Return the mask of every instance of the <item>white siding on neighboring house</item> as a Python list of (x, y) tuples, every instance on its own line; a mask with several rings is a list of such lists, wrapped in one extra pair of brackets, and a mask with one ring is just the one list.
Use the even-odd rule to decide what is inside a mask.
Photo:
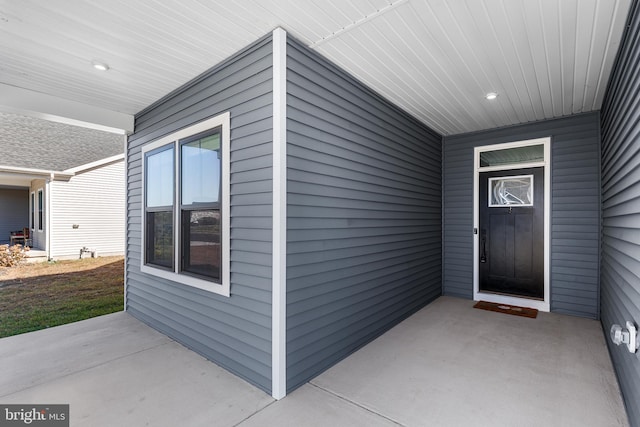
[(124, 159), (104, 166), (78, 173), (67, 182), (63, 181), (53, 181), (51, 191), (51, 208), (52, 212), (51, 223), (51, 257), (79, 257), (80, 249), (84, 247), (97, 250), (99, 255), (124, 254), (125, 222)]

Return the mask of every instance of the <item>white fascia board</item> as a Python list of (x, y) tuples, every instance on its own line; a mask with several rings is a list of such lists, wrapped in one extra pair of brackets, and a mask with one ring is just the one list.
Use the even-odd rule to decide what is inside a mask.
[(286, 99), (286, 74), (287, 64), (286, 60), (287, 34), (283, 29), (278, 28), (273, 31), (273, 181), (273, 223), (272, 252), (272, 398), (281, 399), (286, 396), (286, 260), (287, 200)]
[(116, 155), (96, 161), (65, 170), (63, 173), (68, 174), (76, 174), (80, 172), (99, 167), (115, 162), (122, 160), (124, 160), (125, 156), (124, 153)]
[(85, 104), (18, 87), (0, 83), (0, 111), (28, 116), (61, 123), (84, 127), (123, 135), (133, 133), (134, 127), (134, 115), (108, 110), (103, 108)]
[(5, 175), (12, 175), (20, 177), (30, 177), (30, 179), (45, 179), (68, 180), (75, 174), (67, 171), (63, 172), (19, 167), (5, 166), (0, 165), (0, 174)]

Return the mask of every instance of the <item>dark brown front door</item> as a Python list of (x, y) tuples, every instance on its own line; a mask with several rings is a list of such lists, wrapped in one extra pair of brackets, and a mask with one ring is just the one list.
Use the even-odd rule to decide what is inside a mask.
[[(481, 292), (490, 292), (537, 299), (544, 299), (544, 168), (538, 168), (485, 172), (480, 173), (479, 188), (479, 288)], [(529, 184), (532, 188), (526, 191)]]

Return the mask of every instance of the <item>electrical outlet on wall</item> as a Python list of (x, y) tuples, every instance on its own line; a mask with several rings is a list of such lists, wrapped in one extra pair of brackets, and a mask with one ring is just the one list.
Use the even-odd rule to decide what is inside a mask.
[(636, 352), (640, 345), (637, 334), (637, 329), (634, 323), (630, 321), (626, 321), (626, 329), (623, 329), (622, 326), (616, 324), (612, 325), (610, 332), (611, 338), (613, 343), (617, 345), (624, 344), (628, 347), (629, 352), (634, 353)]

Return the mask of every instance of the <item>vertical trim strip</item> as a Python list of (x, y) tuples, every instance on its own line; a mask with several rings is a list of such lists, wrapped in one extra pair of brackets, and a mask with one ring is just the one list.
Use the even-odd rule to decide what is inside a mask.
[(278, 28), (273, 31), (273, 221), (272, 260), (272, 396), (276, 399), (282, 399), (286, 394), (286, 247), (287, 213), (286, 113), (286, 52), (287, 34), (283, 29)]
[(128, 237), (129, 221), (128, 213), (129, 207), (129, 202), (127, 198), (129, 183), (129, 164), (128, 141), (128, 135), (124, 135), (123, 139), (124, 153), (124, 195), (125, 199), (124, 204), (124, 219), (125, 223), (124, 232), (124, 254), (123, 289), (124, 298), (123, 299), (123, 311), (127, 311), (128, 302), (127, 298), (128, 282), (128, 273), (129, 251)]
[(544, 144), (545, 170), (544, 171), (545, 176), (544, 191), (544, 266), (544, 307), (547, 311), (551, 311), (552, 299), (550, 285), (551, 287), (551, 223), (552, 219), (551, 215), (552, 209), (551, 202), (552, 204), (552, 185), (551, 180), (552, 168), (551, 137), (543, 138)]
[(221, 235), (223, 248), (222, 249), (222, 273), (221, 278), (222, 290), (221, 294), (228, 297), (230, 296), (230, 291), (231, 283), (230, 279), (231, 275), (231, 236), (230, 232), (231, 226), (231, 166), (231, 137), (231, 125), (230, 112), (228, 111), (214, 118), (219, 121), (222, 126), (222, 132), (221, 136), (222, 144), (222, 204), (221, 208), (222, 220), (222, 226)]

